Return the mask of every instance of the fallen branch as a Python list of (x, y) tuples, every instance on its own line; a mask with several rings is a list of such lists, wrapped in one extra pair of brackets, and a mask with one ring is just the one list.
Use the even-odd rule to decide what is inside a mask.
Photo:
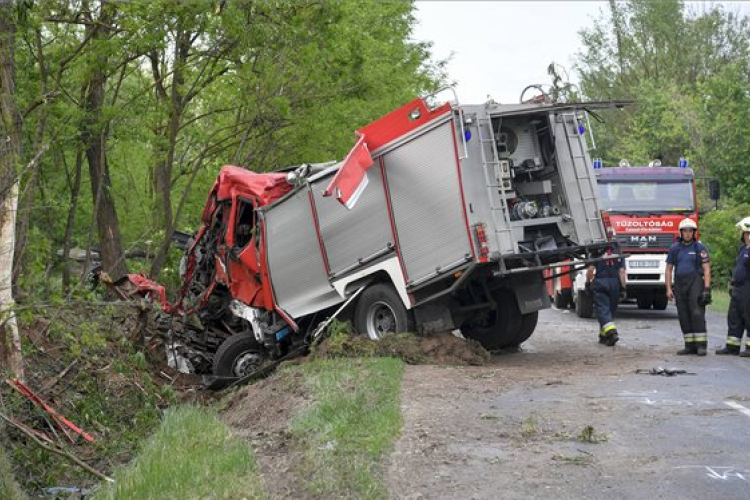
[(114, 479), (107, 476), (93, 468), (71, 453), (63, 449), (57, 444), (47, 444), (35, 435), (34, 431), (6, 416), (0, 413), (0, 417), (32, 439), (36, 445), (50, 452), (63, 457), (95, 476), (107, 482), (114, 483)]
[(78, 360), (75, 359), (65, 368), (52, 380), (46, 384), (42, 388), (39, 392), (42, 394), (46, 394), (50, 390), (65, 377), (70, 370), (77, 364)]

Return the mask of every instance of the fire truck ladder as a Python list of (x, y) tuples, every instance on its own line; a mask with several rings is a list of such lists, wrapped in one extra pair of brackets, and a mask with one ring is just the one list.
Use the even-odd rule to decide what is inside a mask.
[[(502, 182), (502, 174), (500, 170), (500, 162), (494, 137), (493, 127), (489, 116), (481, 117), (477, 116), (477, 126), (481, 157), (491, 210), (495, 224), (495, 234), (500, 252), (504, 251), (501, 233), (508, 233), (508, 240), (513, 247), (509, 250), (514, 251), (516, 247), (511, 226), (511, 220), (507, 194)], [(501, 203), (498, 207), (495, 203), (495, 189), (500, 193)], [(502, 221), (502, 228), (497, 230), (497, 213)], [(485, 137), (483, 131), (485, 125), (489, 133), (489, 138)], [(489, 146), (490, 156), (488, 159), (486, 146)]]
[[(600, 224), (600, 219), (598, 203), (596, 192), (597, 187), (596, 182), (591, 174), (592, 170), (583, 137), (579, 130), (579, 119), (576, 112), (563, 114), (563, 127), (565, 130), (566, 141), (573, 166), (579, 191), (582, 196), (584, 210), (591, 238), (591, 242), (595, 241), (595, 235), (599, 232)], [(583, 189), (584, 185), (588, 185), (590, 195), (586, 195)], [(593, 206), (593, 215), (588, 209), (589, 206)], [(573, 129), (573, 134), (570, 133), (569, 122)], [(583, 168), (583, 174), (581, 174), (581, 165)]]

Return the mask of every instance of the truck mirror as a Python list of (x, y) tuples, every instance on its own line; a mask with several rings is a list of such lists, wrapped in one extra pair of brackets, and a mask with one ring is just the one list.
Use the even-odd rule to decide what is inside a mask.
[(714, 201), (720, 200), (720, 184), (718, 179), (711, 179), (708, 181), (709, 193), (709, 198)]

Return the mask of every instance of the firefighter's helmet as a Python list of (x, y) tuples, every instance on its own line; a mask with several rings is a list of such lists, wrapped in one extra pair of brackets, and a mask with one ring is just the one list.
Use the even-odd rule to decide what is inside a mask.
[(750, 217), (745, 217), (747, 218), (744, 218), (736, 224), (736, 227), (742, 231), (743, 232), (750, 232)]
[(679, 229), (680, 231), (684, 229), (690, 229), (697, 230), (697, 225), (695, 221), (689, 218), (684, 218), (679, 224)]

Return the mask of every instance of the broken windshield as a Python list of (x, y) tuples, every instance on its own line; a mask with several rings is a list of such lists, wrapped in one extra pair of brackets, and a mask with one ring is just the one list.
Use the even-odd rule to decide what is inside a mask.
[(652, 213), (681, 212), (694, 212), (693, 187), (691, 181), (620, 181), (605, 181), (599, 180), (599, 186), (600, 196), (603, 209), (613, 212), (647, 212)]

